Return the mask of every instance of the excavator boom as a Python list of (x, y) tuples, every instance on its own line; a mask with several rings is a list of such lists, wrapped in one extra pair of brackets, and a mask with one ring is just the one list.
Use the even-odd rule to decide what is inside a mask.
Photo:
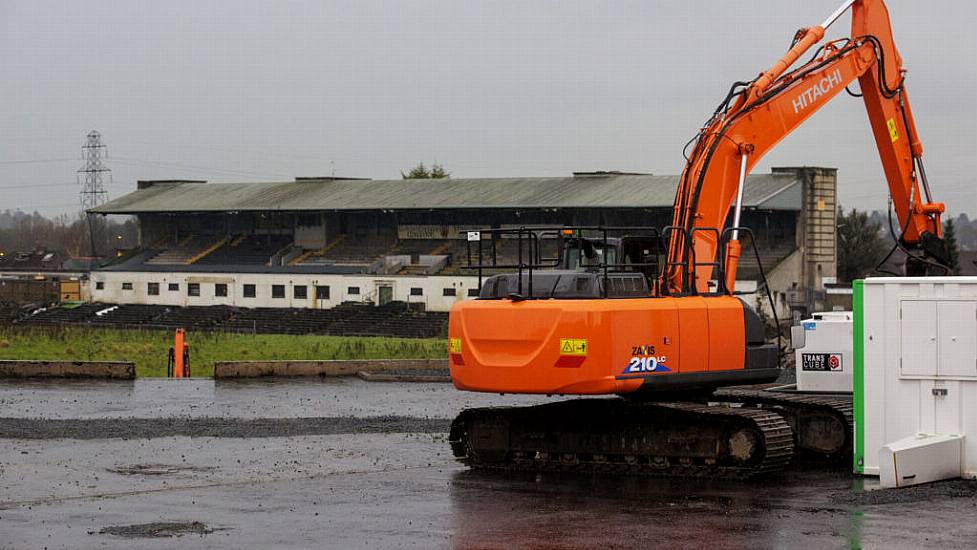
[[(820, 26), (799, 30), (789, 51), (770, 68), (754, 80), (735, 88), (697, 135), (676, 194), (672, 225), (681, 229), (670, 242), (669, 261), (663, 285), (673, 293), (708, 292), (718, 264), (726, 292), (733, 292), (739, 247), (735, 231), (721, 251), (722, 232), (732, 207), (734, 212), (734, 225), (738, 225), (741, 195), (746, 174), (770, 150), (857, 79), (900, 226), (902, 243), (920, 249), (937, 263), (945, 262), (940, 216), (945, 206), (932, 202), (922, 166), (922, 150), (905, 87), (905, 71), (893, 41), (888, 12), (882, 0), (848, 0)], [(817, 49), (809, 61), (788, 72), (788, 68), (822, 40), (826, 28), (850, 6), (852, 10), (852, 36), (826, 43)]]

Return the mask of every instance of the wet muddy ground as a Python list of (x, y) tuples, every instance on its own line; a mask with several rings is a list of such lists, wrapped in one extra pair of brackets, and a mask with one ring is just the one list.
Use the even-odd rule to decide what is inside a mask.
[(338, 380), (263, 380), (248, 382), (181, 381), (0, 383), (0, 548), (198, 548), (203, 547), (264, 548), (284, 546), (326, 548), (745, 548), (971, 548), (977, 545), (977, 483), (961, 480), (900, 491), (865, 491), (872, 482), (854, 478), (842, 469), (798, 468), (759, 482), (731, 482), (546, 475), (488, 475), (467, 471), (451, 459), (444, 430), (451, 416), (463, 407), (540, 402), (543, 398), (464, 394), (447, 385), (370, 383), (351, 378)]

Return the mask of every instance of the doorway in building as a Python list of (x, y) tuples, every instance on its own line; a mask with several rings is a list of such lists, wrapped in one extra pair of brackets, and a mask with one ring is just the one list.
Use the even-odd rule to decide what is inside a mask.
[(318, 309), (324, 309), (329, 307), (328, 302), (330, 298), (330, 286), (325, 285), (314, 284), (315, 292), (315, 307)]
[(378, 286), (378, 305), (381, 306), (385, 305), (393, 300), (393, 287), (388, 285)]

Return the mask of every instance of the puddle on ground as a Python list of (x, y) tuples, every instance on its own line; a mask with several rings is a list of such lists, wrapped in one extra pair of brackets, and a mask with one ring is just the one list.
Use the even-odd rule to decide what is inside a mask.
[(107, 468), (107, 471), (122, 475), (134, 475), (157, 476), (177, 474), (183, 472), (207, 472), (216, 469), (212, 467), (206, 467), (186, 465), (144, 464), (134, 464), (136, 465), (121, 466), (114, 468)]
[(123, 526), (112, 526), (103, 528), (98, 531), (99, 534), (105, 534), (127, 538), (160, 538), (177, 537), (189, 534), (206, 535), (217, 531), (198, 521), (180, 521), (178, 522), (156, 522)]

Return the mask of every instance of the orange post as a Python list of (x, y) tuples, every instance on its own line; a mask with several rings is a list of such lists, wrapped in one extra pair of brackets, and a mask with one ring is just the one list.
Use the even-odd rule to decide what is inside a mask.
[(186, 356), (185, 351), (186, 347), (185, 336), (185, 332), (183, 328), (175, 330), (173, 353), (173, 376), (176, 378), (183, 378), (188, 376), (189, 374), (186, 362)]

